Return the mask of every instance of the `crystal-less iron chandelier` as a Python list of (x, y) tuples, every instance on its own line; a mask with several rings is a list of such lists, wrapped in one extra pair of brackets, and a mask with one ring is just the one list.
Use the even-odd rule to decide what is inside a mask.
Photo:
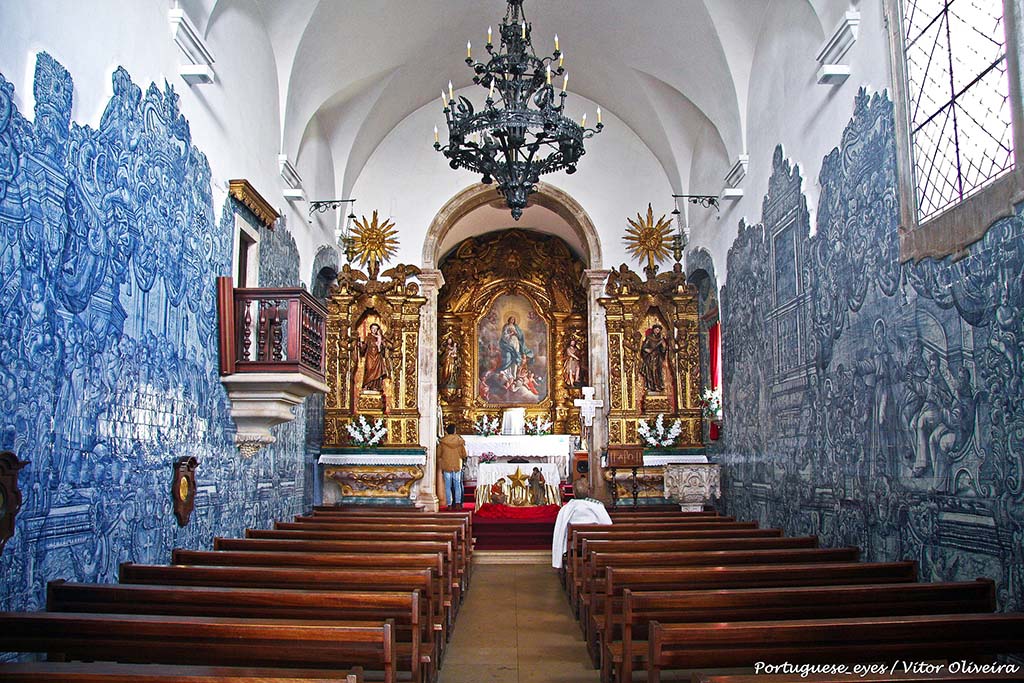
[[(484, 108), (478, 111), (467, 97), (460, 96), (456, 102), (451, 81), (441, 95), (449, 133), (449, 143), (442, 148), (436, 126), (434, 147), (448, 158), (453, 169), (464, 168), (480, 174), (485, 185), (497, 181), (497, 190), (505, 199), (514, 219), (518, 220), (542, 175), (564, 169), (571, 175), (584, 151), (584, 141), (602, 130), (601, 109), (597, 108), (597, 122), (594, 128), (586, 128), (586, 114), (579, 124), (563, 116), (568, 78), (557, 35), (553, 38), (555, 49), (551, 57), (537, 58), (531, 42), (531, 25), (526, 21), (521, 0), (508, 0), (508, 9), (500, 27), (500, 48), (495, 52), (489, 27), (486, 48), (490, 59), (485, 63), (472, 60), (471, 44), (467, 43), (466, 63), (475, 71), (473, 82), (488, 90)], [(557, 96), (553, 82), (557, 78), (561, 78), (561, 88)]]

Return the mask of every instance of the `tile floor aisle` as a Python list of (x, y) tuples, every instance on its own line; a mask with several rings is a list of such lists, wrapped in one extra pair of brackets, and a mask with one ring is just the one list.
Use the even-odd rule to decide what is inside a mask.
[(555, 572), (549, 565), (531, 564), (486, 564), (474, 566), (472, 584), (460, 611), (440, 676), (440, 683), (595, 683), (600, 680), (599, 672), (591, 667), (580, 630), (573, 617)]

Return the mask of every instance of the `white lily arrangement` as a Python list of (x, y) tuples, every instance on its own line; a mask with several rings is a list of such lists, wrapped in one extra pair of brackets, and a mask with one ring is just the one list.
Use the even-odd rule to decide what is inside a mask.
[(648, 425), (647, 421), (643, 419), (638, 420), (637, 433), (645, 444), (652, 447), (669, 447), (675, 444), (681, 433), (682, 429), (682, 425), (681, 420), (677, 419), (670, 427), (666, 428), (663, 413), (659, 413), (655, 421), (653, 426)]
[(722, 417), (722, 395), (721, 388), (717, 388), (713, 390), (707, 387), (701, 395), (702, 410), (704, 417), (715, 420), (720, 420)]
[(489, 418), (485, 415), (481, 415), (474, 424), (474, 429), (476, 434), (484, 436), (491, 436), (499, 433), (500, 425), (498, 417)]
[(529, 435), (544, 435), (549, 434), (553, 424), (551, 420), (545, 420), (542, 416), (538, 416), (533, 420), (527, 420), (525, 423), (525, 432)]
[(346, 429), (354, 444), (372, 446), (380, 442), (387, 434), (387, 429), (382, 418), (378, 418), (374, 423), (369, 422), (364, 415), (360, 415), (357, 420), (353, 420), (346, 425)]

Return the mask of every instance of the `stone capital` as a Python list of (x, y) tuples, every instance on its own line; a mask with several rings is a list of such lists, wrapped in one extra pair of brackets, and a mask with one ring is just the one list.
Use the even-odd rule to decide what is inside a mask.
[(612, 271), (608, 269), (585, 269), (581, 280), (581, 284), (588, 289), (595, 289), (602, 290), (608, 278)]
[(417, 277), (421, 285), (421, 289), (424, 296), (430, 296), (436, 294), (445, 282), (442, 271), (434, 269), (422, 269)]

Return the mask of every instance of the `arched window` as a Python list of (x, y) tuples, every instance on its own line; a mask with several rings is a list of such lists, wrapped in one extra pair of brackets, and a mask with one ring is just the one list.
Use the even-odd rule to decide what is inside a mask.
[(1021, 49), (1021, 3), (1017, 0), (886, 0), (886, 15), (892, 48), (901, 210), (901, 259), (939, 257), (959, 252), (982, 236), (986, 227), (998, 217), (1007, 214), (1022, 187), (1020, 164), (1015, 164), (1015, 153), (1024, 153), (1024, 118), (1022, 114), (1019, 54)]

